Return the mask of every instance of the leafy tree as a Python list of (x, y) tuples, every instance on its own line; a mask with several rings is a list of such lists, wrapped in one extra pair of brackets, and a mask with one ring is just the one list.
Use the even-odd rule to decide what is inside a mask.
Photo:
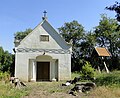
[(2, 67), (3, 59), (4, 51), (2, 47), (0, 47), (0, 69)]
[(10, 71), (10, 68), (13, 63), (14, 59), (13, 61), (12, 54), (7, 51), (4, 51), (2, 47), (0, 47), (0, 71), (5, 72), (6, 71)]
[(3, 62), (1, 70), (4, 72), (6, 71), (10, 71), (10, 67), (13, 61), (12, 58), (12, 54), (11, 54), (7, 51), (5, 51), (4, 54), (3, 58)]
[(112, 55), (113, 57), (113, 55), (117, 55), (119, 51), (118, 50), (117, 48), (119, 48), (118, 43), (119, 43), (120, 35), (120, 31), (116, 31), (116, 27), (117, 28), (119, 24), (118, 23), (115, 19), (108, 18), (106, 15), (102, 15), (101, 18), (102, 18), (99, 23), (99, 26), (96, 26), (95, 31), (96, 36), (98, 45), (102, 47), (108, 47), (108, 48), (110, 51)]
[(20, 40), (20, 41), (25, 37), (31, 32), (32, 32), (32, 29), (28, 28), (30, 29), (26, 29), (25, 31), (16, 32), (14, 35), (16, 40)]
[(114, 59), (115, 58), (119, 59), (120, 46), (119, 42), (120, 44), (120, 30), (118, 31), (116, 31), (116, 27), (117, 28), (119, 24), (118, 23), (115, 19), (108, 18), (106, 15), (102, 15), (101, 18), (102, 18), (99, 23), (99, 25), (95, 27), (95, 32), (94, 30), (97, 42), (97, 45), (101, 47), (107, 47), (110, 52), (112, 56), (111, 65), (112, 67), (115, 66), (116, 62), (115, 64)]
[(96, 38), (95, 34), (91, 31), (89, 31), (89, 32), (85, 34), (85, 38), (84, 39), (81, 43), (80, 48), (81, 46), (80, 50), (81, 48), (82, 58), (83, 56), (85, 60), (89, 61), (91, 60), (89, 60), (93, 50), (96, 45)]
[(81, 42), (82, 42), (84, 38), (83, 39), (84, 35), (84, 30), (83, 26), (76, 21), (74, 20), (75, 21), (65, 23), (64, 26), (63, 26), (59, 28), (58, 29), (61, 35), (62, 35), (66, 42), (73, 44), (72, 45), (72, 51), (73, 49), (72, 56), (72, 71), (76, 70), (80, 70), (81, 67), (80, 66), (81, 63), (83, 63), (83, 60), (80, 59), (81, 52), (80, 51), (80, 47), (79, 47)]
[(12, 62), (9, 69), (10, 71), (10, 75), (13, 76), (14, 76), (15, 68), (15, 55), (13, 54), (11, 54), (12, 58)]
[(64, 26), (63, 26), (59, 28), (58, 29), (61, 35), (62, 35), (66, 42), (70, 43), (70, 41), (72, 41), (72, 45), (75, 46), (78, 44), (79, 44), (79, 42), (82, 38), (84, 34), (84, 30), (83, 26), (78, 23), (78, 22), (74, 20), (71, 22), (64, 23)]
[(116, 1), (114, 5), (107, 7), (105, 8), (112, 11), (115, 11), (116, 13), (116, 17), (119, 22), (120, 22), (120, 3)]

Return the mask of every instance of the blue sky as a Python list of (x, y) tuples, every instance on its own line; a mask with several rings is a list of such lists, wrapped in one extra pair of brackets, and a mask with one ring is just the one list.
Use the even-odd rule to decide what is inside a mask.
[(109, 16), (107, 17), (115, 18), (115, 13), (104, 9), (107, 6), (109, 6), (114, 4), (116, 0), (1, 0), (0, 3), (0, 46), (1, 46), (5, 49), (3, 50), (7, 50), (12, 53), (12, 49), (14, 48), (14, 33), (16, 33), (18, 31), (24, 31), (28, 28), (32, 28), (32, 29), (40, 23), (42, 19), (44, 9), (45, 11), (46, 9), (47, 13), (48, 20), (52, 26), (56, 29), (60, 27), (66, 22), (70, 22), (74, 20), (77, 20), (87, 31), (92, 30), (92, 28), (98, 25), (100, 19), (100, 15), (104, 13), (105, 13)]

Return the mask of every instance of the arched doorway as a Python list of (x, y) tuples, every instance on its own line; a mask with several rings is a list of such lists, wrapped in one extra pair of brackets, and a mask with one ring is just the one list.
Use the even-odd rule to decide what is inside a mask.
[(50, 81), (55, 78), (57, 81), (58, 79), (58, 59), (53, 59), (51, 56), (47, 55), (40, 55), (36, 57), (34, 58), (36, 59), (30, 59), (29, 62), (29, 80), (32, 81)]
[(50, 81), (50, 67), (52, 59), (52, 57), (47, 55), (40, 55), (42, 56), (37, 56), (36, 59), (36, 81)]

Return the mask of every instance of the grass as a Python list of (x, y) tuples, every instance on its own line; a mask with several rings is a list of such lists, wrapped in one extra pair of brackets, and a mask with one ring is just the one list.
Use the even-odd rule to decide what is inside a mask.
[[(61, 93), (65, 93), (67, 94), (70, 89), (73, 88), (74, 85), (73, 85), (66, 87), (62, 87), (61, 84), (64, 83), (65, 83), (65, 81), (59, 82), (43, 82), (31, 83), (27, 83), (27, 87), (23, 87), (19, 89), (12, 87), (9, 83), (5, 83), (1, 81), (0, 82), (0, 98), (21, 98), (23, 96), (27, 96), (31, 94), (31, 92), (36, 92), (36, 90), (38, 94), (44, 94), (44, 96), (54, 94)], [(101, 74), (97, 73), (96, 80), (94, 81), (97, 85), (96, 89), (95, 89), (87, 94), (86, 96), (82, 97), (83, 98), (120, 98), (120, 71), (116, 71), (109, 73), (110, 74), (104, 73)], [(72, 73), (72, 78), (73, 80), (75, 76), (76, 77), (80, 76), (80, 73), (74, 72), (76, 73)]]
[(114, 86), (120, 87), (120, 71), (114, 71), (108, 74), (106, 73), (98, 74), (96, 78), (95, 83), (99, 86), (107, 86), (116, 87)]
[(65, 92), (69, 90), (70, 90), (71, 87), (73, 87), (72, 85), (70, 88), (70, 86), (64, 87), (60, 85), (64, 82), (39, 82), (37, 83), (38, 84), (34, 83), (34, 87), (35, 87), (40, 90), (47, 91), (49, 93), (61, 92)]
[[(95, 82), (97, 86), (96, 89), (95, 89), (88, 94), (85, 98), (120, 98), (120, 71), (112, 71), (114, 72), (110, 72), (109, 74), (105, 72), (101, 73), (96, 73), (96, 80), (93, 82)], [(72, 77), (78, 76), (81, 74), (79, 73), (75, 73), (71, 74), (74, 75)]]
[(19, 89), (13, 87), (8, 83), (6, 83), (6, 84), (1, 81), (0, 84), (0, 98), (20, 98), (22, 96), (28, 95), (31, 89), (29, 88), (31, 87), (23, 87)]
[(94, 91), (91, 92), (89, 96), (94, 96), (96, 98), (120, 98), (120, 71), (114, 71), (112, 72), (108, 73), (110, 74), (103, 72), (105, 73), (97, 73), (96, 80), (94, 82), (96, 83), (97, 87)]
[[(102, 73), (96, 72), (96, 77), (94, 78), (97, 78), (93, 81), (95, 82), (97, 86), (105, 86), (116, 87), (120, 87), (120, 71), (115, 71), (108, 73), (104, 72)], [(74, 79), (74, 77), (77, 77), (81, 75), (79, 72), (76, 72), (72, 73), (72, 79)], [(84, 81), (86, 80), (81, 80)], [(87, 81), (88, 81), (88, 80), (87, 79)]]
[[(94, 96), (93, 98), (120, 98), (120, 88), (113, 88), (104, 86), (100, 86), (98, 87), (94, 90), (90, 92), (89, 96)], [(91, 98), (92, 97), (90, 97), (90, 98)]]

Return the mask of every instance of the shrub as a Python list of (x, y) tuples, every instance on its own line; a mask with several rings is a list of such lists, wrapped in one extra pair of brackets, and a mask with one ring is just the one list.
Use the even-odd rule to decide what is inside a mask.
[(9, 81), (10, 74), (7, 72), (2, 73), (4, 72), (0, 72), (0, 81), (7, 81), (5, 82)]
[(108, 74), (109, 73), (102, 73), (96, 77), (95, 83), (99, 86), (119, 86), (120, 88), (120, 71), (115, 71)]
[(81, 73), (77, 71), (73, 72), (72, 71), (71, 77), (73, 80), (76, 76), (77, 77), (81, 76)]
[(86, 79), (89, 80), (94, 79), (95, 75), (95, 71), (94, 68), (92, 68), (91, 64), (89, 62), (85, 62), (87, 63), (83, 66), (82, 67), (82, 71), (81, 72), (82, 78), (86, 80)]

